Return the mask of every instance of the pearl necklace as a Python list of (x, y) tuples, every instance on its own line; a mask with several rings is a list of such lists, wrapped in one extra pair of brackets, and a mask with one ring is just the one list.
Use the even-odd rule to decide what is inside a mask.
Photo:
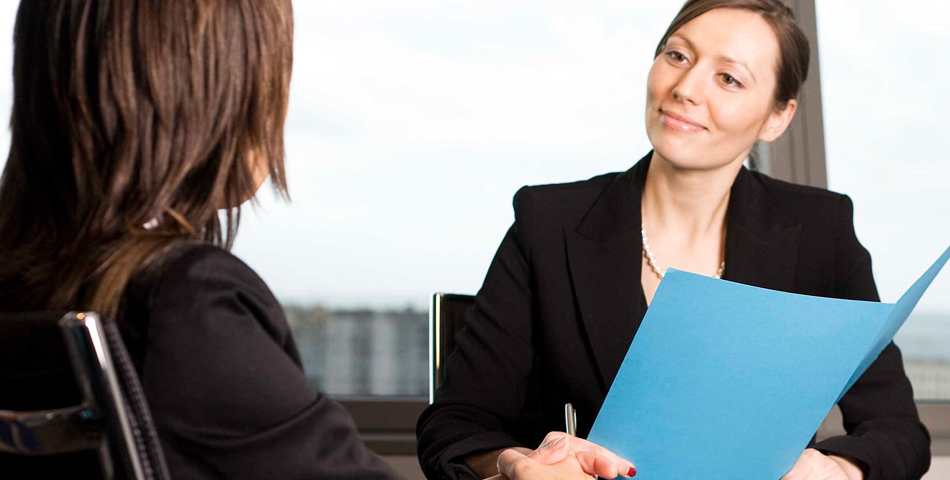
[[(645, 229), (641, 229), (642, 245), (642, 249), (650, 267), (657, 276), (662, 280), (665, 275), (665, 270), (660, 269), (652, 252), (649, 245)], [(725, 268), (725, 261), (723, 260), (719, 268), (713, 278), (721, 279)]]

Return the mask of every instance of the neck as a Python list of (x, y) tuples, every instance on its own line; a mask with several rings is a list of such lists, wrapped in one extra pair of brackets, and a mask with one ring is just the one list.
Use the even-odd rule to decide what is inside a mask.
[(716, 169), (700, 170), (678, 168), (654, 152), (650, 164), (642, 197), (641, 211), (643, 218), (643, 228), (650, 232), (662, 232), (689, 242), (713, 235), (718, 236), (722, 235), (732, 185), (743, 163), (737, 161)]

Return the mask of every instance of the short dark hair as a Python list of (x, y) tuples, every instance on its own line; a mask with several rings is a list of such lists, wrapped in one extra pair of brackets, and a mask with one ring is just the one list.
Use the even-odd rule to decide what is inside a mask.
[(688, 0), (671, 23), (658, 45), (655, 53), (655, 57), (660, 55), (670, 37), (685, 24), (705, 13), (715, 9), (737, 9), (750, 11), (759, 14), (772, 28), (777, 38), (780, 49), (780, 56), (777, 68), (777, 84), (774, 95), (774, 105), (777, 110), (783, 109), (791, 99), (796, 99), (807, 76), (810, 58), (810, 46), (806, 36), (796, 22), (792, 9), (779, 0)]

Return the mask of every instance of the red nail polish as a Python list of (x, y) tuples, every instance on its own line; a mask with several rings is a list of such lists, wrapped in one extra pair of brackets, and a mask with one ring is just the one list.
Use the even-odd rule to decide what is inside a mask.
[(633, 467), (631, 466), (628, 471), (627, 474), (629, 477), (635, 477), (637, 473), (637, 470)]

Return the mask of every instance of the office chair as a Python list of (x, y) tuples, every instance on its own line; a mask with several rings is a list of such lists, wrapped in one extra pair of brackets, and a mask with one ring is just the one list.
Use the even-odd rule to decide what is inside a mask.
[(430, 349), (429, 368), (429, 398), (430, 404), (434, 402), (435, 390), (441, 386), (443, 376), (442, 367), (444, 361), (455, 347), (455, 335), (464, 325), (463, 317), (465, 312), (473, 306), (475, 297), (470, 295), (434, 293), (430, 310), (429, 345)]
[(96, 313), (73, 312), (64, 316), (46, 313), (0, 314), (0, 470), (2, 478), (84, 478), (99, 477), (109, 480), (164, 480), (170, 478), (145, 399), (134, 368), (115, 324), (103, 322)]
[[(475, 305), (475, 296), (458, 294), (434, 293), (430, 307), (429, 350), (429, 402), (434, 404), (436, 391), (442, 384), (444, 376), (443, 368), (446, 360), (456, 346), (456, 335), (464, 325), (464, 314)], [(541, 396), (541, 386), (538, 372), (540, 359), (535, 355), (532, 371), (525, 380), (525, 402), (519, 416), (515, 421), (519, 429), (528, 430), (537, 428), (542, 424), (540, 400)], [(529, 441), (540, 441), (540, 439), (532, 439)]]

